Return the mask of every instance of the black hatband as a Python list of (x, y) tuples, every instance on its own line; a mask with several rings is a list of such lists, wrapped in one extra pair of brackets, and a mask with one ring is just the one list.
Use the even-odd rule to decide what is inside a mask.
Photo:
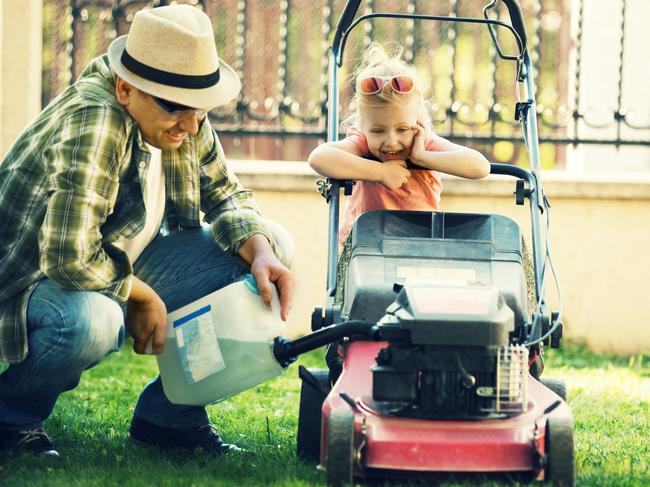
[(121, 57), (122, 64), (133, 73), (145, 79), (161, 84), (180, 88), (197, 89), (207, 88), (216, 85), (220, 79), (220, 73), (219, 68), (213, 73), (206, 75), (184, 75), (165, 71), (154, 68), (140, 62), (132, 57), (124, 50)]

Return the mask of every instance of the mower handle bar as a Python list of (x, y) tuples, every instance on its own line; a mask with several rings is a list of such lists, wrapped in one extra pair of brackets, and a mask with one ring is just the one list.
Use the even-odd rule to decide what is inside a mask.
[(349, 0), (346, 4), (339, 20), (332, 43), (332, 47), (338, 53), (341, 43), (341, 41), (344, 31), (345, 33), (352, 23), (362, 0)]
[(524, 50), (527, 43), (527, 34), (522, 12), (520, 5), (518, 0), (501, 0), (506, 6), (508, 10), (512, 26), (515, 30), (519, 36), (524, 47)]
[[(536, 187), (536, 182), (535, 177), (532, 173), (525, 169), (511, 164), (499, 163), (490, 163), (490, 174), (494, 174), (511, 176), (515, 178), (522, 179), (529, 183), (532, 187)], [(347, 181), (354, 181), (352, 180), (328, 178), (330, 182), (335, 183), (340, 187), (343, 187)], [(413, 170), (430, 170), (426, 168), (412, 163), (407, 163), (407, 168)]]
[[(351, 25), (356, 15), (362, 0), (349, 0), (346, 4), (337, 25), (332, 44), (332, 46), (337, 58), (340, 51), (342, 40), (344, 35)], [(520, 5), (518, 0), (500, 0), (506, 5), (510, 18), (512, 26), (519, 37), (522, 51), (525, 50), (527, 42), (527, 34)], [(498, 0), (493, 0), (491, 4), (487, 8), (494, 6)]]

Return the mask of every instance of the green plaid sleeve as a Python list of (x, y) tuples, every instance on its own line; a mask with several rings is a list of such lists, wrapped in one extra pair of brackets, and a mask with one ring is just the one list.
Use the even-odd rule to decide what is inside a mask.
[(271, 232), (259, 211), (253, 198), (253, 191), (243, 188), (233, 171), (228, 167), (222, 147), (216, 133), (208, 124), (204, 122), (199, 139), (198, 154), (200, 158), (201, 199), (201, 207), (205, 215), (205, 221), (209, 223), (214, 240), (220, 248), (235, 254), (246, 240), (254, 234), (261, 234), (267, 237), (277, 256), (280, 252), (273, 240)]
[(117, 148), (126, 146), (122, 141), (126, 136), (122, 114), (117, 109), (107, 106), (97, 106), (76, 111), (66, 118), (56, 138), (49, 146), (44, 156), (49, 162), (49, 174), (47, 181), (49, 196), (45, 217), (39, 233), (40, 267), (43, 273), (64, 288), (102, 291), (120, 301), (125, 301), (130, 292), (130, 279), (131, 267), (127, 260), (121, 261), (120, 256), (109, 256), (103, 248), (100, 227), (110, 213), (117, 196), (119, 181), (119, 162), (121, 158)]

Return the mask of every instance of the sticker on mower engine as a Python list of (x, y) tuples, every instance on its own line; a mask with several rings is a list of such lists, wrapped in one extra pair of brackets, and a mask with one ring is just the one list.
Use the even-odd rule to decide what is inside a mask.
[(478, 315), (490, 313), (493, 294), (489, 289), (473, 288), (455, 288), (441, 287), (437, 288), (423, 287), (415, 287), (413, 290), (413, 304), (420, 313), (439, 314)]
[(212, 318), (211, 307), (208, 305), (174, 321), (173, 325), (180, 362), (184, 377), (191, 384), (202, 380), (226, 368), (224, 359), (219, 346)]
[(476, 270), (469, 268), (455, 268), (437, 267), (403, 266), (397, 266), (396, 271), (396, 277), (402, 279), (434, 280), (455, 281), (461, 281), (465, 282), (472, 281), (476, 281)]

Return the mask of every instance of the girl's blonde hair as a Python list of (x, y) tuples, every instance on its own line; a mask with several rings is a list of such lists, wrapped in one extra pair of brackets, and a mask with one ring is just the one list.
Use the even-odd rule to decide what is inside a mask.
[[(428, 111), (424, 102), (421, 86), (422, 82), (415, 67), (402, 59), (403, 49), (400, 45), (396, 47), (393, 54), (389, 55), (382, 45), (373, 42), (365, 52), (361, 64), (355, 72), (355, 90), (353, 100), (357, 108), (357, 113), (350, 117), (358, 120), (360, 107), (374, 107), (403, 102), (404, 97), (417, 97), (421, 108), (422, 116), (428, 119)], [(398, 76), (405, 75), (413, 78), (414, 84), (413, 91), (407, 94), (395, 92), (387, 83), (379, 93), (371, 95), (361, 93), (359, 87), (361, 80), (372, 76), (385, 77)]]

